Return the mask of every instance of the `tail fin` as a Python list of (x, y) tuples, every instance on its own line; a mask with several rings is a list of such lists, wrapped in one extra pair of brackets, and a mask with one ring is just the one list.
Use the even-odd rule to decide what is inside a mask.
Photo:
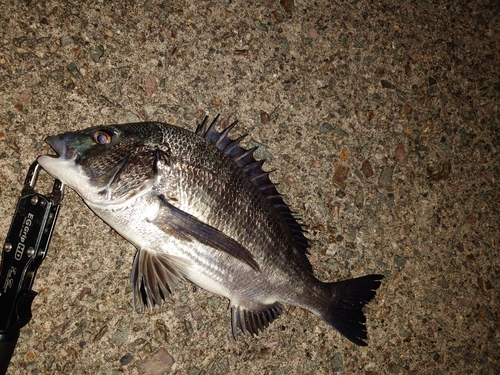
[(365, 324), (366, 318), (361, 309), (374, 298), (384, 276), (379, 274), (374, 274), (343, 281), (330, 283), (331, 299), (326, 311), (322, 316), (325, 321), (336, 329), (343, 335), (355, 344), (362, 346), (366, 346), (367, 332)]

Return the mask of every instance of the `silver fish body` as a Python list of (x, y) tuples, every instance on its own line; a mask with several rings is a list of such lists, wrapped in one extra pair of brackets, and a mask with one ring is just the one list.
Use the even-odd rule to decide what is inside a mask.
[(94, 127), (84, 130), (46, 138), (48, 142), (58, 154), (58, 158), (46, 155), (40, 156), (38, 160), (44, 169), (77, 192), (95, 213), (137, 248), (131, 278), (136, 308), (142, 311), (146, 306), (162, 305), (162, 299), (170, 299), (170, 294), (180, 280), (187, 279), (209, 291), (230, 299), (233, 334), (236, 339), (238, 328), (253, 335), (266, 327), (284, 311), (283, 303), (305, 308), (322, 318), (356, 344), (365, 346), (366, 330), (362, 307), (373, 298), (383, 276), (371, 275), (339, 282), (323, 283), (315, 277), (307, 257), (307, 240), (300, 225), (296, 220), (262, 167), (262, 163), (253, 158), (254, 149), (246, 150), (239, 145), (240, 139), (233, 140), (228, 135), (235, 123), (219, 134), (215, 129), (216, 120), (208, 128), (206, 118), (195, 133), (165, 123), (140, 123)]

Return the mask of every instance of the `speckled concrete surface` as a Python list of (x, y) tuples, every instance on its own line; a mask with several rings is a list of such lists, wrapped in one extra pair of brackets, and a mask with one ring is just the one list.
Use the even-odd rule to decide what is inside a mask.
[[(500, 46), (500, 7), (497, 1), (290, 1), (85, 1), (0, 1), (0, 240), (3, 244), (27, 168), (38, 154), (51, 152), (42, 140), (48, 135), (98, 124), (151, 120), (167, 121), (193, 130), (198, 120), (221, 113), (224, 125), (236, 118), (241, 122), (238, 133), (249, 133), (249, 145), (261, 145), (258, 156), (268, 160), (267, 169), (276, 169), (273, 178), (306, 225), (311, 239), (311, 260), (317, 275), (327, 281), (379, 272), (387, 277), (368, 310), (369, 347), (357, 348), (310, 313), (291, 307), (258, 338), (245, 337), (236, 344), (232, 339), (227, 301), (187, 284), (175, 294), (175, 303), (160, 311), (140, 315), (132, 311), (128, 280), (135, 249), (94, 216), (73, 191), (67, 191), (49, 254), (39, 272), (34, 289), (40, 292), (33, 305), (33, 319), (22, 331), (9, 374), (330, 374), (500, 374), (499, 250)], [(50, 179), (42, 174), (39, 187), (49, 187)]]

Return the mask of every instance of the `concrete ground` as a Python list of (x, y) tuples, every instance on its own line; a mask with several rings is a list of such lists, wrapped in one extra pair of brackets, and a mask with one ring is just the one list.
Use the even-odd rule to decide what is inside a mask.
[[(261, 145), (259, 152), (287, 201), (301, 216), (311, 242), (311, 261), (318, 278), (333, 281), (380, 271), (387, 277), (367, 310), (369, 347), (356, 347), (315, 316), (298, 308), (290, 308), (258, 338), (231, 339), (228, 301), (186, 283), (175, 295), (175, 302), (162, 310), (143, 314), (132, 311), (132, 296), (128, 281), (135, 249), (95, 216), (73, 191), (67, 190), (49, 253), (37, 276), (34, 288), (39, 294), (33, 303), (33, 319), (23, 330), (8, 374), (452, 374), (500, 374), (500, 219), (500, 156), (500, 2), (493, 0), (463, 1), (331, 1), (270, 0), (250, 1), (34, 1), (0, 0), (0, 243), (4, 241), (27, 168), (38, 155), (52, 152), (42, 141), (48, 135), (104, 124), (152, 120), (165, 121), (193, 130), (203, 116), (221, 114), (223, 127), (237, 117), (241, 125), (235, 133), (249, 133), (247, 145)], [(42, 173), (38, 186), (46, 190), (52, 181)]]

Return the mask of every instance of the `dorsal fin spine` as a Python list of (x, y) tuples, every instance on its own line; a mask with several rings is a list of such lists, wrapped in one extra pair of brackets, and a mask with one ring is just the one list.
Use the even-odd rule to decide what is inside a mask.
[(237, 119), (236, 121), (235, 121), (231, 124), (222, 132), (220, 134), (215, 144), (219, 149), (225, 149), (227, 145), (227, 144), (231, 142), (231, 140), (228, 136), (230, 132), (238, 123)]
[(215, 131), (215, 127), (219, 118), (220, 115), (218, 114), (214, 119), (208, 128), (205, 135), (204, 134), (205, 139), (209, 141), (210, 143), (214, 143), (215, 139), (219, 138), (219, 134)]
[(244, 166), (243, 169), (245, 172), (251, 176), (253, 176), (256, 174), (254, 173), (259, 173), (259, 169), (261, 169), (264, 163), (264, 160), (259, 160), (261, 161), (255, 161)]
[(255, 183), (259, 181), (256, 181), (261, 178), (266, 178), (274, 171), (270, 171), (266, 172), (252, 176), (251, 180)]
[[(248, 157), (252, 157), (253, 160), (253, 153), (257, 150), (258, 146), (256, 146), (252, 148), (244, 151), (243, 153), (232, 159), (237, 163), (241, 160)], [(246, 164), (248, 164), (247, 162)]]
[(201, 135), (199, 136), (204, 136), (205, 133), (206, 135), (206, 125), (208, 120), (208, 116), (205, 116), (205, 117), (201, 124), (198, 125), (196, 130), (196, 134)]

